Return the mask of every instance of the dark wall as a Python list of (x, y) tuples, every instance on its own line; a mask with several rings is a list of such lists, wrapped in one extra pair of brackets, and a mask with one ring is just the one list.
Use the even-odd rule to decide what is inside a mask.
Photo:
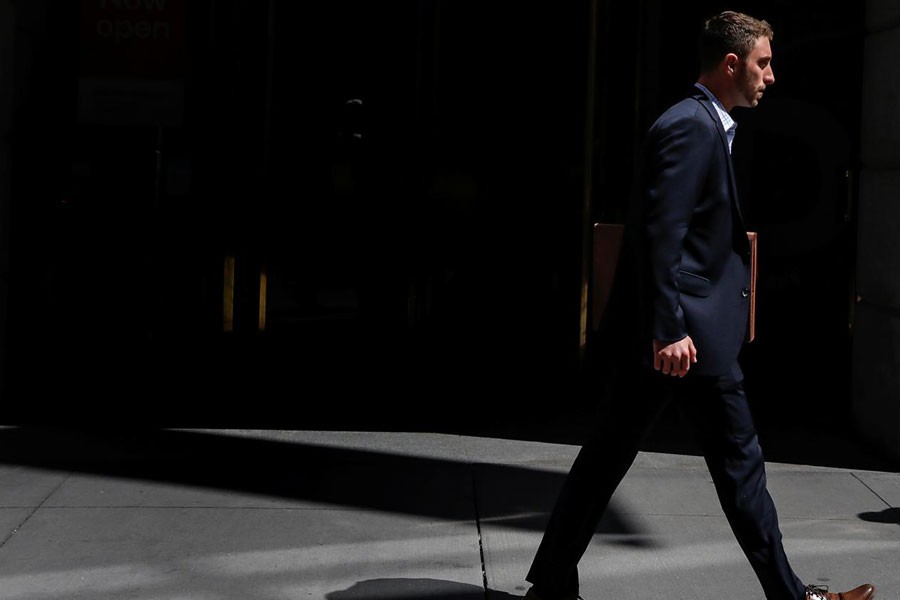
[[(359, 391), (451, 397), (457, 407), (505, 412), (528, 391), (555, 398), (578, 379), (577, 352), (590, 2), (497, 3), (411, 0), (397, 3), (206, 0), (185, 5), (183, 117), (179, 123), (97, 124), (80, 118), (77, 108), (80, 40), (78, 3), (28, 4), (27, 26), (17, 34), (16, 92), (10, 282), (10, 419), (95, 413), (118, 419), (307, 424), (315, 417), (402, 418), (402, 402), (366, 408)], [(734, 156), (749, 225), (760, 232), (759, 331), (744, 357), (758, 411), (774, 420), (808, 413), (843, 414), (849, 391), (849, 307), (854, 249), (852, 195), (857, 152), (862, 10), (855, 4), (831, 9), (808, 2), (759, 2), (735, 6), (773, 23), (776, 83), (757, 110), (741, 112)], [(689, 87), (696, 77), (694, 42), (702, 18), (723, 8), (717, 3), (646, 2), (599, 2), (593, 206), (595, 220), (619, 220), (632, 190), (636, 148), (654, 118)], [(223, 264), (227, 256), (236, 258), (235, 331), (222, 332)], [(810, 377), (820, 365), (810, 349), (829, 346), (848, 359), (830, 370), (830, 379)], [(260, 273), (269, 277), (266, 331), (257, 328)], [(295, 401), (315, 389), (351, 401), (336, 405)], [(236, 409), (225, 408), (224, 399), (241, 400)], [(486, 403), (476, 390), (492, 390)]]
[[(405, 386), (426, 394), (464, 388), (482, 374), (520, 386), (557, 377), (557, 368), (571, 368), (577, 336), (580, 186), (587, 41), (587, 3), (527, 5), (412, 1), (377, 7), (369, 2), (314, 3), (225, 1), (189, 3), (185, 10), (184, 65), (174, 76), (185, 88), (177, 122), (134, 116), (120, 110), (107, 123), (78, 111), (78, 94), (84, 75), (84, 19), (77, 4), (50, 5), (32, 20), (31, 57), (17, 65), (20, 103), (16, 110), (12, 311), (16, 321), (9, 337), (15, 353), (8, 418), (77, 418), (89, 415), (116, 419), (197, 418), (215, 421), (228, 412), (221, 400), (318, 388), (352, 397), (372, 385), (389, 393)], [(229, 413), (245, 420), (294, 417), (320, 408), (272, 399)], [(228, 256), (236, 261), (234, 332), (222, 332), (223, 263)], [(269, 276), (266, 331), (257, 329), (260, 274)], [(146, 57), (139, 57), (134, 76), (146, 77)], [(114, 78), (129, 78), (118, 59)]]

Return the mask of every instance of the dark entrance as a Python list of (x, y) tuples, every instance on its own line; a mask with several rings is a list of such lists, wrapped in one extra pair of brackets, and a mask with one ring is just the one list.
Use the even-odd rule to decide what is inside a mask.
[[(64, 7), (34, 1), (16, 24), (23, 52), (17, 52), (7, 385), (11, 418), (47, 419), (92, 415), (170, 422), (310, 425), (317, 419), (404, 418), (404, 397), (450, 398), (449, 411), (515, 409), (527, 391), (553, 399), (577, 379), (585, 148), (593, 149), (592, 220), (616, 220), (631, 191), (635, 149), (647, 126), (695, 77), (693, 38), (701, 17), (720, 8), (716, 3), (598, 2), (595, 130), (585, 144), (590, 3), (391, 2), (196, 1), (160, 15), (103, 15), (96, 11), (140, 4), (85, 1)], [(803, 413), (844, 414), (847, 403), (855, 217), (853, 205), (860, 86), (846, 83), (860, 73), (863, 17), (859, 3), (810, 15), (800, 3), (753, 2), (739, 8), (773, 21), (778, 82), (758, 110), (741, 115), (735, 157), (750, 225), (761, 233), (759, 337), (744, 357), (760, 397)], [(92, 116), (81, 109), (87, 47), (101, 52), (110, 35), (120, 44), (156, 40), (136, 63), (117, 61), (105, 77), (139, 82), (124, 95), (102, 96)], [(794, 376), (819, 371), (813, 348), (835, 345), (846, 360), (829, 379)], [(126, 111), (121, 101), (155, 94), (176, 99), (176, 112)], [(367, 399), (378, 390), (398, 399), (391, 405), (369, 406)], [(425, 422), (444, 408), (421, 410)], [(843, 83), (821, 91), (838, 72)]]
[[(42, 398), (54, 407), (48, 413), (17, 404), (24, 418), (97, 416), (171, 422), (311, 424), (318, 414), (350, 419), (359, 414), (403, 417), (405, 396), (452, 397), (455, 411), (513, 405), (522, 387), (565, 382), (577, 366), (581, 184), (588, 23), (586, 3), (503, 6), (472, 2), (318, 2), (219, 0), (187, 3), (180, 29), (137, 24), (164, 20), (159, 14), (100, 14), (96, 11), (137, 4), (83, 2), (91, 10), (49, 8), (33, 25), (47, 31), (30, 71), (42, 77), (18, 79), (26, 98), (17, 145), (14, 265), (11, 391), (21, 398)], [(85, 73), (78, 56), (78, 22), (98, 53), (119, 21), (132, 23), (119, 33), (154, 31), (163, 37), (180, 30), (181, 67), (163, 75), (183, 85), (183, 106), (163, 117), (96, 102), (87, 117), (78, 106)], [(159, 79), (159, 73), (132, 73), (118, 60), (112, 88), (131, 76)], [(381, 392), (397, 397), (392, 405), (368, 406), (368, 397)]]

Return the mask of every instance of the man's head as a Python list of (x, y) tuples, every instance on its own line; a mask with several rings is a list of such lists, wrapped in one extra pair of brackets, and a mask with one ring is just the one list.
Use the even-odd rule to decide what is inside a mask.
[(773, 34), (771, 26), (766, 22), (741, 13), (726, 11), (706, 20), (700, 39), (701, 81), (711, 89), (729, 110), (735, 106), (755, 107), (766, 87), (775, 81), (771, 65), (772, 54), (771, 45)]

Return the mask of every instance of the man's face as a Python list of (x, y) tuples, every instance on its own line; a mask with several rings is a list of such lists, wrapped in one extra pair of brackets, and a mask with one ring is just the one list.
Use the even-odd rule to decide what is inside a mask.
[(755, 107), (761, 98), (767, 85), (774, 84), (775, 80), (771, 64), (772, 56), (771, 45), (768, 37), (759, 37), (755, 46), (746, 58), (738, 63), (737, 82), (737, 106)]

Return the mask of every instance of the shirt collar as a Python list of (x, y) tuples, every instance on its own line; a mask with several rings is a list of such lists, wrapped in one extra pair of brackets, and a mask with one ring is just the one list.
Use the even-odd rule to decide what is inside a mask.
[(714, 94), (701, 83), (698, 82), (693, 85), (709, 97), (719, 117), (725, 131), (729, 149), (731, 151), (733, 139), (737, 124)]
[(737, 124), (730, 115), (718, 99), (710, 90), (700, 83), (693, 84), (711, 99), (726, 132), (729, 132), (732, 128), (736, 128)]

